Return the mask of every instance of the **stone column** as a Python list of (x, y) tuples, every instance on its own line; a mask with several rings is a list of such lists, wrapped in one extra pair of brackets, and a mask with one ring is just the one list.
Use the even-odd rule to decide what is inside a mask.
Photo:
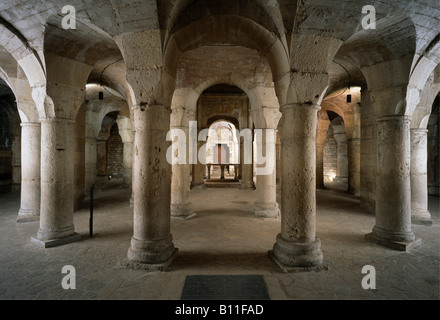
[(133, 187), (135, 184), (135, 175), (133, 174), (134, 172), (134, 165), (135, 153), (135, 149), (133, 146), (135, 146), (136, 133), (134, 129), (132, 132), (133, 138), (132, 149), (132, 176), (132, 180), (131, 184), (132, 188), (132, 191), (130, 199), (130, 207), (133, 207), (134, 205), (134, 194)]
[(74, 120), (59, 118), (41, 119), (41, 191), (40, 214), (40, 227), (37, 236), (32, 238), (32, 242), (47, 248), (78, 240), (81, 236), (75, 232), (73, 222), (74, 202), (74, 163), (73, 159), (74, 155), (74, 133), (75, 125)]
[(20, 135), (13, 135), (12, 138), (12, 144), (11, 148), (12, 152), (11, 164), (12, 168), (11, 189), (12, 192), (15, 192), (20, 191), (21, 183), (21, 139)]
[(343, 126), (334, 126), (334, 137), (337, 142), (337, 174), (335, 182), (344, 184), (348, 182), (348, 169), (347, 146), (347, 140), (345, 132)]
[(360, 153), (361, 155), (360, 148), (361, 148), (360, 143), (360, 139), (354, 139), (349, 139), (347, 144), (348, 166), (348, 192), (356, 196), (360, 196)]
[(97, 172), (97, 141), (96, 137), (87, 136), (85, 140), (85, 192), (87, 196), (90, 191), (91, 186), (95, 184), (96, 180)]
[(124, 116), (118, 116), (117, 120), (116, 120), (123, 145), (123, 172), (122, 187), (127, 188), (131, 186), (132, 182), (132, 169), (133, 137), (130, 119)]
[(281, 145), (278, 137), (277, 136), (276, 147), (276, 184), (279, 185), (280, 185), (281, 181), (281, 155), (280, 157), (281, 150)]
[(283, 106), (281, 110), (282, 114), (281, 120), (283, 124), (280, 132), (281, 144), (282, 167), (281, 206), (281, 231), (273, 248), (269, 253), (273, 260), (286, 272), (313, 268), (317, 268), (323, 263), (323, 257), (320, 240), (316, 236), (316, 197), (315, 193), (316, 181), (315, 173), (316, 167), (315, 141), (317, 112), (321, 107), (308, 104), (297, 103)]
[[(256, 187), (257, 193), (257, 200), (254, 205), (254, 214), (258, 217), (278, 217), (279, 213), (279, 207), (276, 198), (276, 130), (272, 129), (262, 129), (262, 137), (261, 141), (256, 141), (258, 154), (267, 160), (264, 164), (257, 164), (257, 171), (259, 167), (263, 171), (265, 167), (274, 169), (269, 172), (265, 172), (265, 174), (257, 175)], [(268, 141), (266, 134), (272, 135), (272, 141)], [(272, 142), (272, 147), (267, 145)]]
[(386, 116), (377, 119), (377, 149), (378, 147), (377, 168), (376, 199), (376, 223), (371, 233), (365, 236), (367, 240), (387, 246), (399, 250), (405, 251), (422, 243), (420, 239), (416, 240), (415, 236), (411, 230), (411, 200), (410, 177), (410, 118), (406, 116)]
[[(186, 163), (180, 163), (172, 165), (172, 172), (171, 195), (171, 215), (177, 217), (187, 217), (192, 214), (191, 209), (191, 204), (189, 200), (190, 184), (190, 165), (187, 160), (190, 157), (186, 156)], [(173, 126), (172, 129), (177, 129), (181, 130), (185, 132), (185, 136), (188, 137), (188, 127), (180, 126), (181, 127)], [(189, 153), (188, 147), (188, 143), (186, 143), (186, 152)]]
[[(204, 188), (205, 187), (204, 182), (204, 176), (206, 169), (205, 170), (205, 165), (201, 164), (197, 158), (197, 164), (193, 164), (193, 170), (191, 186), (192, 188), (196, 187), (200, 187)], [(197, 152), (200, 152), (200, 148), (206, 143), (203, 141), (197, 141)]]
[(330, 124), (326, 111), (320, 110), (318, 113), (317, 131), (316, 140), (316, 187), (318, 188), (325, 189), (324, 180), (324, 144), (327, 137), (328, 128)]
[(133, 143), (130, 141), (127, 141), (123, 142), (123, 177), (122, 186), (127, 188), (131, 186), (132, 180), (132, 149)]
[(21, 147), (22, 148), (21, 155), (21, 195), (20, 208), (18, 215), (17, 222), (25, 222), (39, 220), (40, 216), (40, 159), (41, 127), (40, 123), (35, 123), (23, 122), (21, 125), (21, 140), (22, 138)]
[[(244, 163), (244, 141), (243, 143), (244, 137), (240, 137), (240, 146), (241, 154), (243, 154), (242, 173), (241, 189), (255, 189), (255, 187), (253, 179), (253, 164), (248, 164)], [(253, 150), (252, 152), (252, 160), (253, 158)]]
[(411, 141), (411, 166), (410, 171), (411, 193), (411, 219), (413, 223), (428, 225), (432, 225), (432, 221), (431, 216), (428, 210), (428, 199), (427, 176), (427, 136), (428, 130), (424, 129), (410, 129)]
[(134, 232), (126, 259), (121, 265), (125, 267), (138, 268), (150, 270), (165, 270), (174, 258), (177, 250), (174, 246), (170, 230), (171, 166), (167, 161), (166, 153), (170, 143), (165, 139), (170, 125), (170, 109), (162, 105), (150, 105), (146, 108), (135, 107), (134, 114), (134, 122), (136, 134), (134, 150), (133, 174), (135, 178), (133, 182), (134, 202)]

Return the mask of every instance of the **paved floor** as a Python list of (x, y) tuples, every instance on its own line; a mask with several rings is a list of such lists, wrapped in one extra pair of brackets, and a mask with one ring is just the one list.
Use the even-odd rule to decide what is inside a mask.
[[(191, 191), (191, 199), (196, 216), (188, 220), (172, 218), (172, 234), (179, 254), (168, 272), (148, 273), (144, 271), (123, 269), (118, 264), (125, 258), (132, 234), (133, 216), (129, 205), (130, 191), (110, 183), (95, 189), (95, 237), (90, 238), (88, 234), (89, 211), (87, 201), (85, 208), (76, 212), (74, 218), (76, 230), (83, 236), (80, 241), (54, 248), (43, 249), (31, 243), (30, 238), (36, 234), (39, 226), (38, 221), (19, 225), (15, 221), (19, 207), (19, 194), (0, 195), (0, 299), (179, 299), (186, 275), (211, 274), (258, 274), (264, 276), (271, 299), (439, 299), (440, 251), (440, 221), (439, 198), (430, 198), (430, 209), (434, 222), (431, 227), (413, 225), (413, 232), (424, 241), (420, 247), (407, 253), (392, 250), (364, 241), (364, 235), (372, 230), (374, 223), (374, 216), (359, 209), (359, 199), (345, 194), (338, 190), (317, 190), (317, 236), (321, 239), (325, 262), (329, 270), (283, 274), (267, 256), (267, 251), (271, 249), (280, 230), (280, 219), (260, 219), (252, 216), (252, 207), (256, 192), (237, 189), (208, 189)], [(361, 285), (363, 275), (360, 270), (367, 264), (376, 267), (376, 290), (364, 290)], [(64, 276), (61, 272), (64, 265), (73, 265), (76, 271), (76, 290), (64, 290), (60, 284)]]

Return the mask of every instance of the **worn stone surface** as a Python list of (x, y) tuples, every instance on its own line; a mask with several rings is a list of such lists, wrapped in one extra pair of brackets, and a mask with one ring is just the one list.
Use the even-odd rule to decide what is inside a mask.
[[(440, 216), (438, 199), (430, 196), (429, 207), (433, 221), (432, 227), (413, 225), (414, 233), (422, 238), (423, 242), (421, 246), (406, 253), (393, 250), (365, 241), (363, 236), (374, 226), (374, 216), (360, 209), (358, 198), (333, 190), (321, 190), (317, 192), (317, 236), (321, 239), (324, 263), (329, 269), (316, 272), (300, 272), (285, 274), (268, 258), (267, 253), (272, 247), (274, 238), (279, 231), (281, 220), (255, 218), (249, 205), (255, 200), (256, 191), (248, 191), (233, 189), (211, 189), (191, 191), (190, 199), (198, 216), (190, 220), (172, 219), (171, 228), (179, 253), (167, 272), (150, 272), (121, 268), (121, 264), (125, 258), (132, 234), (133, 216), (128, 203), (131, 190), (119, 188), (121, 182), (111, 181), (97, 186), (95, 195), (94, 238), (88, 236), (89, 211), (85, 208), (75, 213), (76, 231), (81, 234), (81, 241), (49, 249), (40, 248), (28, 241), (38, 227), (38, 223), (16, 224), (15, 219), (19, 204), (19, 194), (1, 195), (0, 220), (0, 229), (6, 240), (0, 243), (3, 258), (0, 262), (0, 298), (8, 299), (180, 299), (186, 275), (245, 274), (260, 274), (264, 276), (271, 299), (361, 300), (366, 299), (439, 299), (440, 245)], [(69, 264), (76, 268), (76, 290), (65, 290), (61, 288), (62, 267)], [(376, 268), (376, 290), (364, 290), (360, 284), (364, 276), (361, 272), (362, 267), (368, 264)]]
[[(182, 245), (182, 229), (172, 230), (171, 215), (188, 217), (174, 223), (183, 229), (204, 218), (196, 207), (206, 203), (192, 203), (191, 195), (204, 192), (205, 167), (201, 165), (175, 167), (173, 173), (165, 158), (167, 148), (166, 133), (171, 127), (187, 126), (182, 119), (169, 119), (170, 108), (199, 121), (199, 131), (219, 120), (233, 121), (238, 128), (279, 130), (280, 140), (276, 174), (257, 177), (255, 195), (247, 209), (257, 216), (274, 217), (279, 213), (277, 203), (281, 204), (281, 221), (272, 221), (280, 231), (268, 238), (277, 239), (271, 255), (284, 270), (322, 269), (326, 242), (325, 229), (317, 229), (316, 186), (324, 187), (324, 143), (327, 121), (338, 122), (332, 129), (338, 142), (336, 152), (336, 186), (360, 198), (360, 207), (375, 214), (370, 240), (411, 252), (417, 246), (422, 246), (411, 222), (430, 222), (426, 193), (439, 194), (438, 149), (438, 102), (440, 53), (438, 0), (376, 1), (377, 28), (364, 29), (363, 3), (346, 0), (339, 1), (233, 0), (218, 1), (204, 0), (86, 1), (72, 0), (70, 4), (76, 9), (75, 30), (62, 28), (62, 3), (52, 0), (41, 2), (4, 0), (0, 5), (0, 105), (1, 109), (0, 162), (3, 188), (17, 191), (23, 183), (18, 220), (28, 221), (40, 216), (39, 229), (34, 242), (44, 246), (63, 244), (81, 252), (81, 245), (71, 247), (67, 242), (77, 239), (74, 211), (99, 175), (104, 179), (109, 175), (123, 176), (121, 183), (133, 196), (133, 232), (125, 265), (153, 270), (173, 268), (172, 260), (179, 266), (179, 257), (175, 258), (174, 235), (178, 245)], [(254, 174), (260, 167), (255, 162), (239, 167), (242, 189), (229, 196), (250, 195), (255, 187)], [(239, 256), (245, 252), (237, 236), (241, 230), (232, 228), (226, 247), (232, 247)], [(21, 155), (18, 125), (20, 123), (41, 123), (40, 135), (24, 128)], [(236, 91), (207, 96), (205, 90), (219, 85), (240, 88)], [(410, 138), (409, 129), (429, 131), (427, 143), (415, 133)], [(326, 290), (314, 282), (307, 290), (325, 295)], [(326, 114), (317, 130), (317, 110), (321, 105)], [(284, 294), (290, 297), (295, 295), (288, 278)], [(18, 112), (4, 102), (15, 98)], [(280, 183), (280, 199), (276, 198), (276, 178)], [(226, 265), (237, 257), (233, 256), (220, 261)], [(191, 227), (184, 236), (198, 234)], [(117, 144), (118, 156), (109, 159)], [(156, 284), (163, 285), (167, 281), (164, 275)], [(257, 232), (246, 234), (254, 242)], [(190, 174), (194, 193), (188, 188)], [(236, 198), (233, 204), (238, 205), (245, 200)], [(221, 218), (214, 227), (223, 226)], [(227, 207), (234, 213), (237, 206)], [(428, 150), (428, 169), (425, 163)], [(350, 252), (350, 243), (344, 249)]]

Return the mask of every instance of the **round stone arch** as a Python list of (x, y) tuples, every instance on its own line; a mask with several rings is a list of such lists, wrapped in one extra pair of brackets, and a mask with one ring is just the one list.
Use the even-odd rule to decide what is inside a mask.
[(178, 62), (180, 57), (187, 51), (206, 45), (230, 44), (237, 45), (257, 50), (259, 54), (266, 58), (271, 69), (276, 91), (278, 96), (283, 96), (282, 92), (286, 90), (281, 84), (280, 80), (289, 71), (288, 54), (288, 50), (285, 44), (272, 33), (254, 21), (243, 17), (227, 15), (215, 15), (202, 18), (170, 33), (169, 37), (164, 50), (164, 67), (167, 73), (171, 75), (175, 75)]
[[(252, 115), (252, 120), (255, 125), (261, 124), (262, 119), (257, 119), (255, 111), (260, 110), (262, 107), (261, 98), (258, 91), (250, 86), (246, 81), (246, 80), (234, 75), (225, 76), (217, 77), (204, 81), (195, 88), (192, 93), (187, 96), (185, 100), (185, 107), (195, 112), (197, 107), (197, 102), (203, 92), (210, 87), (220, 84), (227, 84), (235, 86), (242, 90), (247, 96), (249, 100), (250, 106), (249, 110)], [(266, 128), (265, 123), (261, 128)]]
[(411, 124), (411, 129), (427, 129), (428, 122), (432, 111), (432, 107), (436, 98), (440, 91), (440, 63), (431, 74), (425, 83), (423, 88), (419, 92), (419, 101), (413, 110)]

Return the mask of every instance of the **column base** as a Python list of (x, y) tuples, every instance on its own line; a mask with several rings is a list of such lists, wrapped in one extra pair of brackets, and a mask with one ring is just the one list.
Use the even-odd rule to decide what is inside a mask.
[(274, 261), (277, 266), (285, 273), (307, 272), (316, 271), (327, 270), (329, 269), (327, 265), (323, 265), (308, 267), (293, 267), (287, 266), (280, 262), (276, 257), (273, 252), (273, 250), (269, 250), (268, 253), (269, 258)]
[(406, 252), (417, 247), (422, 243), (421, 239), (416, 239), (414, 234), (411, 232), (391, 232), (377, 227), (373, 227), (373, 232), (365, 235), (365, 239), (370, 242), (385, 246), (393, 249)]
[(80, 234), (76, 233), (66, 237), (54, 239), (41, 240), (37, 238), (33, 237), (31, 237), (31, 242), (41, 247), (46, 248), (54, 247), (62, 245), (80, 240), (81, 236)]
[(178, 248), (175, 248), (170, 258), (169, 259), (161, 263), (157, 263), (153, 264), (149, 263), (145, 263), (131, 260), (127, 258), (122, 261), (120, 265), (121, 268), (140, 270), (145, 270), (151, 272), (161, 272), (166, 271), (170, 268), (169, 267), (176, 257), (178, 252)]
[(171, 216), (174, 217), (185, 218), (190, 216), (194, 214), (193, 213), (191, 209), (191, 203), (187, 203), (182, 205), (180, 204), (171, 204)]
[(273, 250), (269, 251), (269, 257), (285, 272), (311, 271), (316, 270), (326, 269), (326, 267), (322, 266), (323, 260), (323, 255), (320, 247), (322, 242), (317, 238), (311, 242), (295, 242), (286, 240), (279, 234), (278, 234), (276, 243), (274, 245)]
[(18, 216), (16, 222), (18, 223), (22, 223), (38, 221), (40, 220), (40, 216), (38, 211), (32, 210), (20, 209), (18, 213)]
[(203, 189), (207, 189), (207, 188), (204, 183), (204, 182), (196, 184), (191, 184), (190, 189), (194, 189), (198, 190)]
[(254, 207), (254, 214), (256, 217), (265, 218), (277, 218), (280, 214), (279, 206), (277, 202), (271, 203), (261, 203), (255, 202)]
[(127, 268), (134, 268), (148, 270), (165, 270), (175, 257), (177, 250), (174, 246), (171, 234), (168, 238), (159, 240), (139, 240), (133, 237), (131, 241), (131, 245), (128, 251), (127, 256), (123, 263)]
[(240, 187), (241, 189), (250, 190), (256, 190), (255, 185), (253, 181), (252, 182), (248, 181), (249, 182), (243, 182), (243, 180)]
[(411, 217), (411, 222), (414, 224), (431, 226), (433, 223), (431, 216), (428, 210), (424, 212), (412, 212)]

